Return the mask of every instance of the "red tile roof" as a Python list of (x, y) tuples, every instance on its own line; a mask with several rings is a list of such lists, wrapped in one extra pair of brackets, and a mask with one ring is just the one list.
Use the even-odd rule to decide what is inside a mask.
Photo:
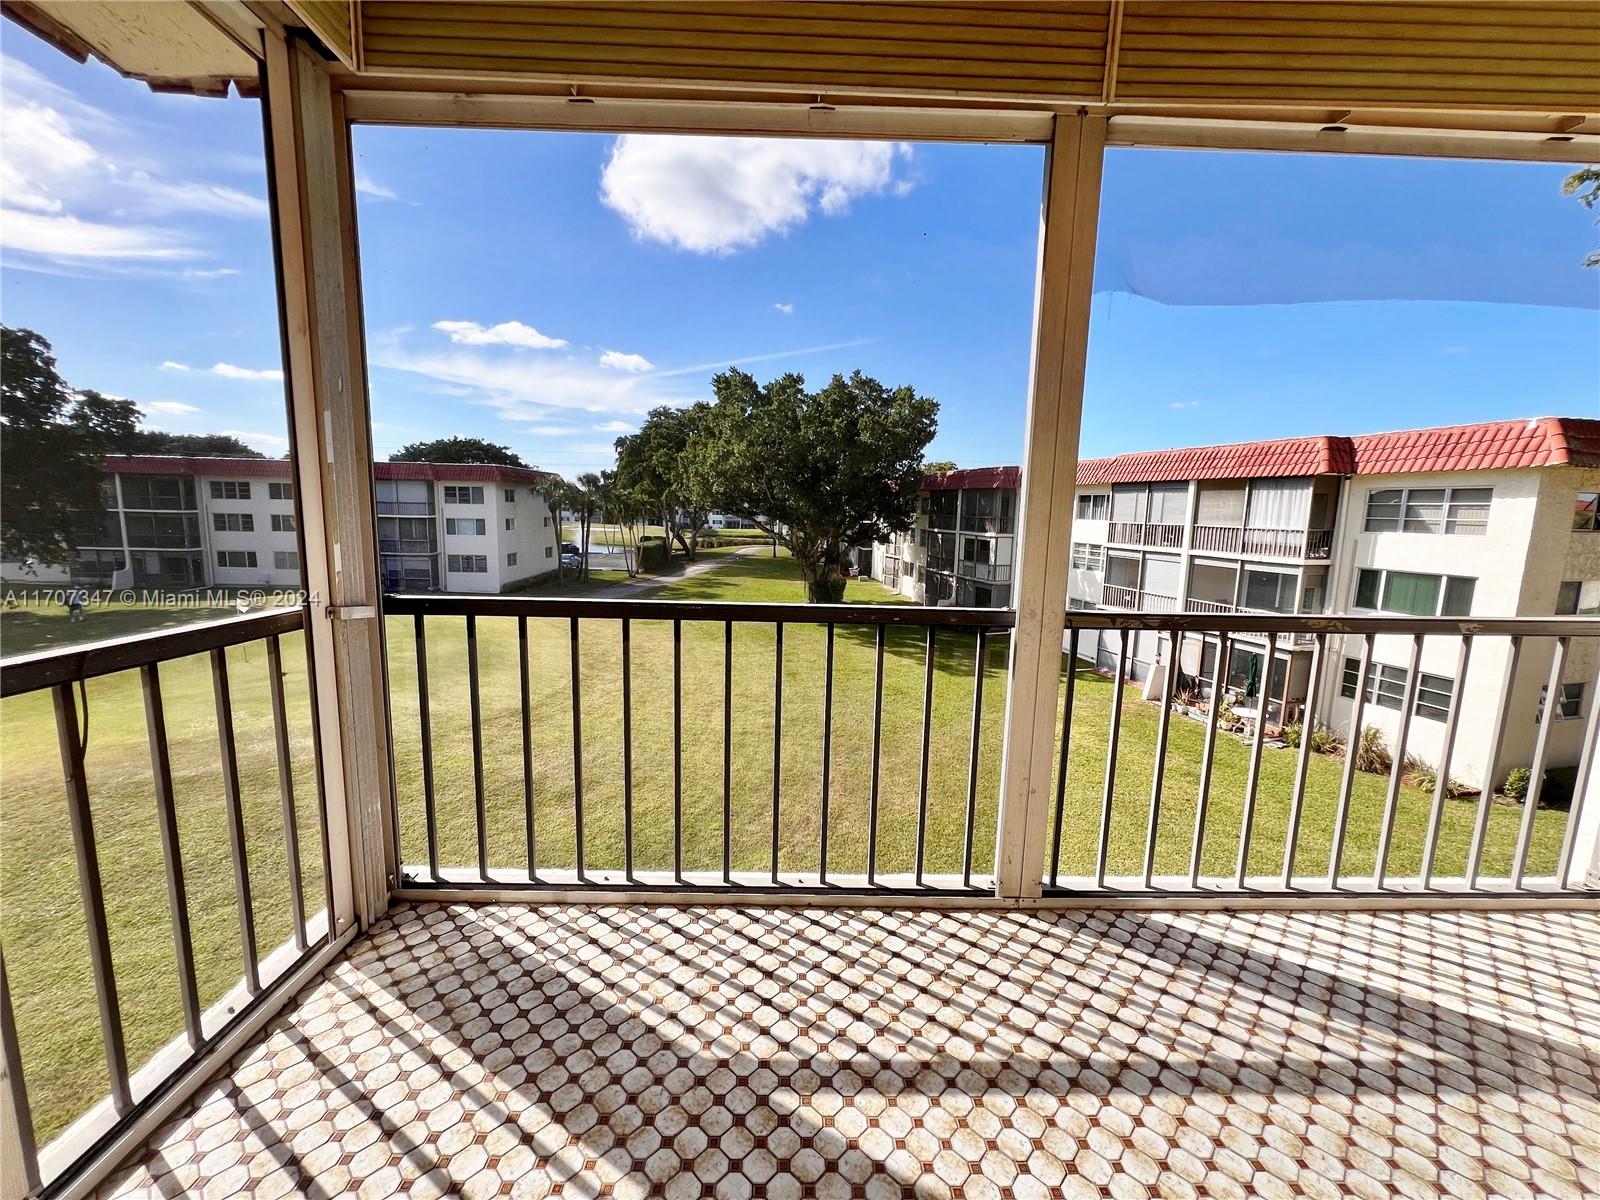
[(1360, 475), (1524, 468), (1558, 465), (1600, 467), (1600, 419), (1544, 417), (1345, 437), (1325, 436), (1134, 453), (1079, 461), (1077, 479), (1078, 486), (1100, 486), (1118, 483), (1285, 477), (1326, 474)]
[(923, 491), (1014, 489), (1020, 485), (1021, 466), (1000, 466), (947, 471), (926, 475), (921, 486)]
[[(228, 457), (202, 457), (129, 455), (108, 457), (103, 464), (106, 470), (126, 474), (170, 474), (238, 478), (288, 478), (292, 472), (289, 459), (259, 459)], [(376, 462), (374, 466), (375, 477), (380, 479), (482, 482), (538, 485), (552, 474), (538, 469), (486, 464), (446, 464), (419, 462)]]

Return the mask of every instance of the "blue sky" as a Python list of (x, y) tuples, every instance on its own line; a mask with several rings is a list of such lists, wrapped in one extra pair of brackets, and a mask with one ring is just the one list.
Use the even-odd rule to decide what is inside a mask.
[[(929, 456), (976, 465), (1021, 459), (1042, 154), (1038, 147), (794, 142), (363, 128), (354, 133), (375, 442), (381, 455), (415, 439), (459, 432), (510, 444), (529, 461), (570, 474), (609, 463), (611, 441), (651, 405), (706, 398), (714, 371), (737, 362), (760, 377), (796, 369), (814, 382), (851, 367), (938, 397), (943, 417)], [(1117, 150), (1107, 160), (1082, 450), (1087, 454), (1250, 438), (1369, 430), (1550, 413), (1600, 415), (1600, 274), (1578, 265), (1597, 239), (1590, 214), (1559, 192), (1563, 166)], [(6, 323), (32, 327), (52, 341), (70, 382), (138, 400), (153, 426), (188, 432), (233, 432), (269, 454), (286, 446), (258, 105), (155, 95), (97, 65), (78, 65), (2, 22), (5, 88), (3, 303)]]

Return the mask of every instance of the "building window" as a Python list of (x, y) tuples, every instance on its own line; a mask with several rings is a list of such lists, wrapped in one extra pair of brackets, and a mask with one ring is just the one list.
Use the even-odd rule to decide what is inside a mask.
[(1104, 548), (1097, 545), (1081, 543), (1073, 543), (1071, 557), (1071, 567), (1079, 569), (1100, 569), (1104, 563)]
[(212, 480), (209, 486), (211, 499), (234, 500), (248, 500), (251, 496), (251, 484), (247, 481), (232, 481)]
[(269, 482), (269, 498), (275, 500), (292, 501), (294, 497), (293, 484), (289, 482), (276, 482)]
[(447, 570), (452, 573), (486, 573), (488, 569), (487, 564), (487, 557), (483, 555), (447, 555)]
[(516, 519), (513, 517), (508, 517), (504, 519), (504, 530), (509, 532), (515, 530)]
[(543, 526), (547, 528), (549, 527), (551, 522), (550, 518), (547, 514), (543, 519)]
[(1358, 570), (1354, 603), (1354, 608), (1421, 616), (1470, 616), (1476, 580), (1470, 577), (1457, 577), (1363, 568)]
[(248, 513), (232, 513), (214, 512), (213, 517), (213, 527), (216, 532), (254, 532), (254, 527), (253, 515)]
[(1104, 520), (1108, 518), (1110, 506), (1110, 495), (1105, 493), (1084, 494), (1077, 497), (1076, 515), (1078, 519), (1085, 519)]
[(296, 532), (295, 519), (294, 514), (272, 514), (271, 519), (271, 527), (273, 532), (288, 533)]
[(553, 546), (544, 546), (544, 556), (547, 558), (553, 558)]
[(290, 570), (298, 570), (299, 564), (297, 551), (274, 551), (274, 568), (281, 571)]
[(508, 503), (515, 503), (516, 499), (515, 488), (505, 488), (503, 494), (504, 501)]
[(222, 568), (247, 568), (252, 569), (257, 567), (257, 556), (255, 551), (227, 550), (218, 550), (217, 555), (217, 567)]
[[(1406, 668), (1373, 662), (1370, 666), (1366, 692), (1366, 702), (1399, 711), (1402, 707), (1408, 675)], [(1448, 717), (1451, 697), (1454, 689), (1454, 680), (1450, 678), (1419, 672), (1418, 689), (1414, 710), (1418, 716), (1442, 722)], [(1340, 695), (1347, 699), (1355, 699), (1361, 661), (1353, 657), (1346, 657), (1343, 662)]]
[(463, 536), (486, 536), (486, 519), (480, 518), (446, 518), (446, 533), (450, 535)]
[(444, 503), (450, 503), (468, 505), (482, 505), (484, 501), (484, 489), (480, 486), (452, 485), (444, 485)]
[[(1555, 716), (1556, 720), (1570, 720), (1579, 718), (1582, 714), (1583, 700), (1586, 686), (1583, 682), (1562, 683), (1559, 702)], [(1536, 719), (1536, 723), (1542, 721), (1548, 685), (1542, 685)]]
[(506, 564), (508, 567), (517, 565), (518, 561), (518, 552), (509, 552), (506, 556)]
[(1576, 497), (1572, 529), (1582, 531), (1595, 531), (1600, 528), (1600, 493), (1590, 492), (1579, 492)]
[(1571, 580), (1560, 583), (1555, 611), (1555, 615), (1600, 615), (1600, 580)]
[(186, 477), (159, 477), (122, 475), (120, 479), (122, 508), (133, 510), (193, 510), (197, 508), (194, 479)]
[(1368, 532), (1397, 532), (1483, 535), (1487, 528), (1493, 489), (1484, 487), (1458, 488), (1373, 489), (1368, 492), (1364, 529)]

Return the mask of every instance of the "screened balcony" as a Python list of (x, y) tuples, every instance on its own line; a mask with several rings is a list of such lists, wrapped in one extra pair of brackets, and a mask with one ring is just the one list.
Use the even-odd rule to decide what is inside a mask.
[[(1564, 66), (1600, 37), (1588, 10), (1436, 5), (1414, 39), (1446, 51), (1400, 70), (1370, 4), (1268, 18), (1308, 26), (1291, 65), (1244, 44), (1227, 15), (1091, 3), (987, 17), (993, 6), (762, 9), (532, 6), (383, 5), (240, 5), (17, 6), (48, 38), (169, 90), (263, 86), (303, 606), (7, 660), (0, 695), (52, 736), (6, 741), (41, 783), (22, 816), (52, 833), (61, 853), (9, 895), (45, 953), (0, 964), (0, 1165), (11, 1197), (292, 1195), (633, 1196), (1579, 1195), (1597, 1190), (1600, 799), (1592, 785), (1600, 704), (1575, 719), (1557, 699), (1575, 676), (1594, 688), (1600, 621), (1588, 617), (1310, 616), (1275, 592), (1272, 613), (1180, 609), (1179, 576), (1117, 575), (1121, 612), (1068, 611), (1065, 595), (1103, 159), (1107, 145), (1592, 159), (1600, 102)], [(431, 515), (432, 495), (371, 494), (372, 441), (350, 127), (362, 123), (1035, 142), (1048, 146), (1024, 461), (1009, 607), (835, 606), (384, 593), (386, 579), (424, 586), (437, 564), (390, 555), (376, 517)], [(1143, 550), (1215, 552), (1324, 558), (1333, 512), (1214, 519), (1159, 482), (1112, 493), (1112, 540)], [(1280, 656), (1307, 669), (1297, 741), (1261, 702)], [(1396, 725), (1387, 769), (1317, 747), (1319, 730), (1355, 748), (1377, 708)], [(1262, 720), (1195, 703), (1206, 646)], [(1498, 29), (1522, 50), (1493, 74), (1453, 73)], [(1166, 37), (1235, 44), (1256, 66), (1222, 71)], [(1531, 770), (1522, 801), (1497, 795), (1511, 749)], [(1558, 757), (1575, 769), (1570, 796), (1543, 795)], [(928, 529), (958, 529), (955, 497), (926, 512)], [(1423, 742), (1438, 769), (1429, 787), (1406, 750)], [(150, 829), (149, 853), (129, 861), (127, 834)], [(204, 803), (181, 803), (183, 780), (204, 777)], [(107, 746), (108, 711), (134, 734)], [(64, 1057), (60, 1028), (91, 1031)]]

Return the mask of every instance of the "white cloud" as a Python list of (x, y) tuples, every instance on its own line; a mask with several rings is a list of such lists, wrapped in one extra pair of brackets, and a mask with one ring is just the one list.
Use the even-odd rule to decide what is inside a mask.
[(1200, 404), (1199, 400), (1181, 401), (1171, 401), (1168, 407), (1173, 410), (1181, 410), (1197, 408)]
[(9, 56), (0, 56), (0, 209), (0, 245), (8, 252), (7, 265), (48, 272), (52, 266), (103, 271), (158, 270), (160, 264), (206, 257), (202, 217), (265, 219), (269, 209), (263, 197), (222, 185), (170, 176), (170, 165), (189, 160), (188, 146), (145, 144), (152, 127), (123, 119), (82, 101), (29, 66)]
[(115, 225), (81, 219), (67, 214), (46, 214), (7, 208), (0, 219), (0, 242), (6, 250), (39, 256), (50, 261), (75, 260), (167, 261), (193, 258), (197, 252), (174, 235), (157, 228)]
[(354, 187), (356, 192), (362, 194), (370, 196), (376, 199), (387, 200), (399, 199), (397, 193), (365, 174), (363, 170), (358, 168), (355, 177)]
[(814, 208), (829, 216), (843, 215), (857, 198), (897, 189), (896, 164), (911, 157), (911, 147), (902, 143), (629, 134), (617, 138), (601, 178), (601, 200), (624, 217), (636, 237), (703, 254), (725, 254), (756, 245), (771, 234), (784, 232), (806, 221)]
[(614, 420), (594, 426), (595, 432), (606, 433), (626, 434), (634, 431), (635, 426), (629, 422), (618, 420)]
[(775, 302), (773, 308), (784, 315), (793, 315), (795, 311), (795, 304), (784, 302)]
[(256, 381), (263, 380), (282, 381), (284, 376), (281, 369), (256, 369), (241, 367), (220, 361), (211, 368), (211, 373), (227, 379)]
[(189, 366), (183, 363), (169, 360), (160, 363), (160, 369), (165, 370), (183, 372), (187, 372), (191, 370)]
[(176, 416), (197, 413), (201, 411), (197, 406), (174, 401), (153, 401), (138, 405), (143, 411), (151, 414)]
[(600, 366), (628, 372), (639, 373), (653, 370), (653, 364), (642, 355), (606, 350), (599, 357)]
[(486, 327), (475, 322), (443, 320), (434, 323), (433, 328), (445, 332), (453, 343), (468, 345), (503, 345), (537, 349), (554, 349), (566, 347), (569, 343), (563, 339), (549, 337), (532, 327), (517, 321), (509, 321)]

